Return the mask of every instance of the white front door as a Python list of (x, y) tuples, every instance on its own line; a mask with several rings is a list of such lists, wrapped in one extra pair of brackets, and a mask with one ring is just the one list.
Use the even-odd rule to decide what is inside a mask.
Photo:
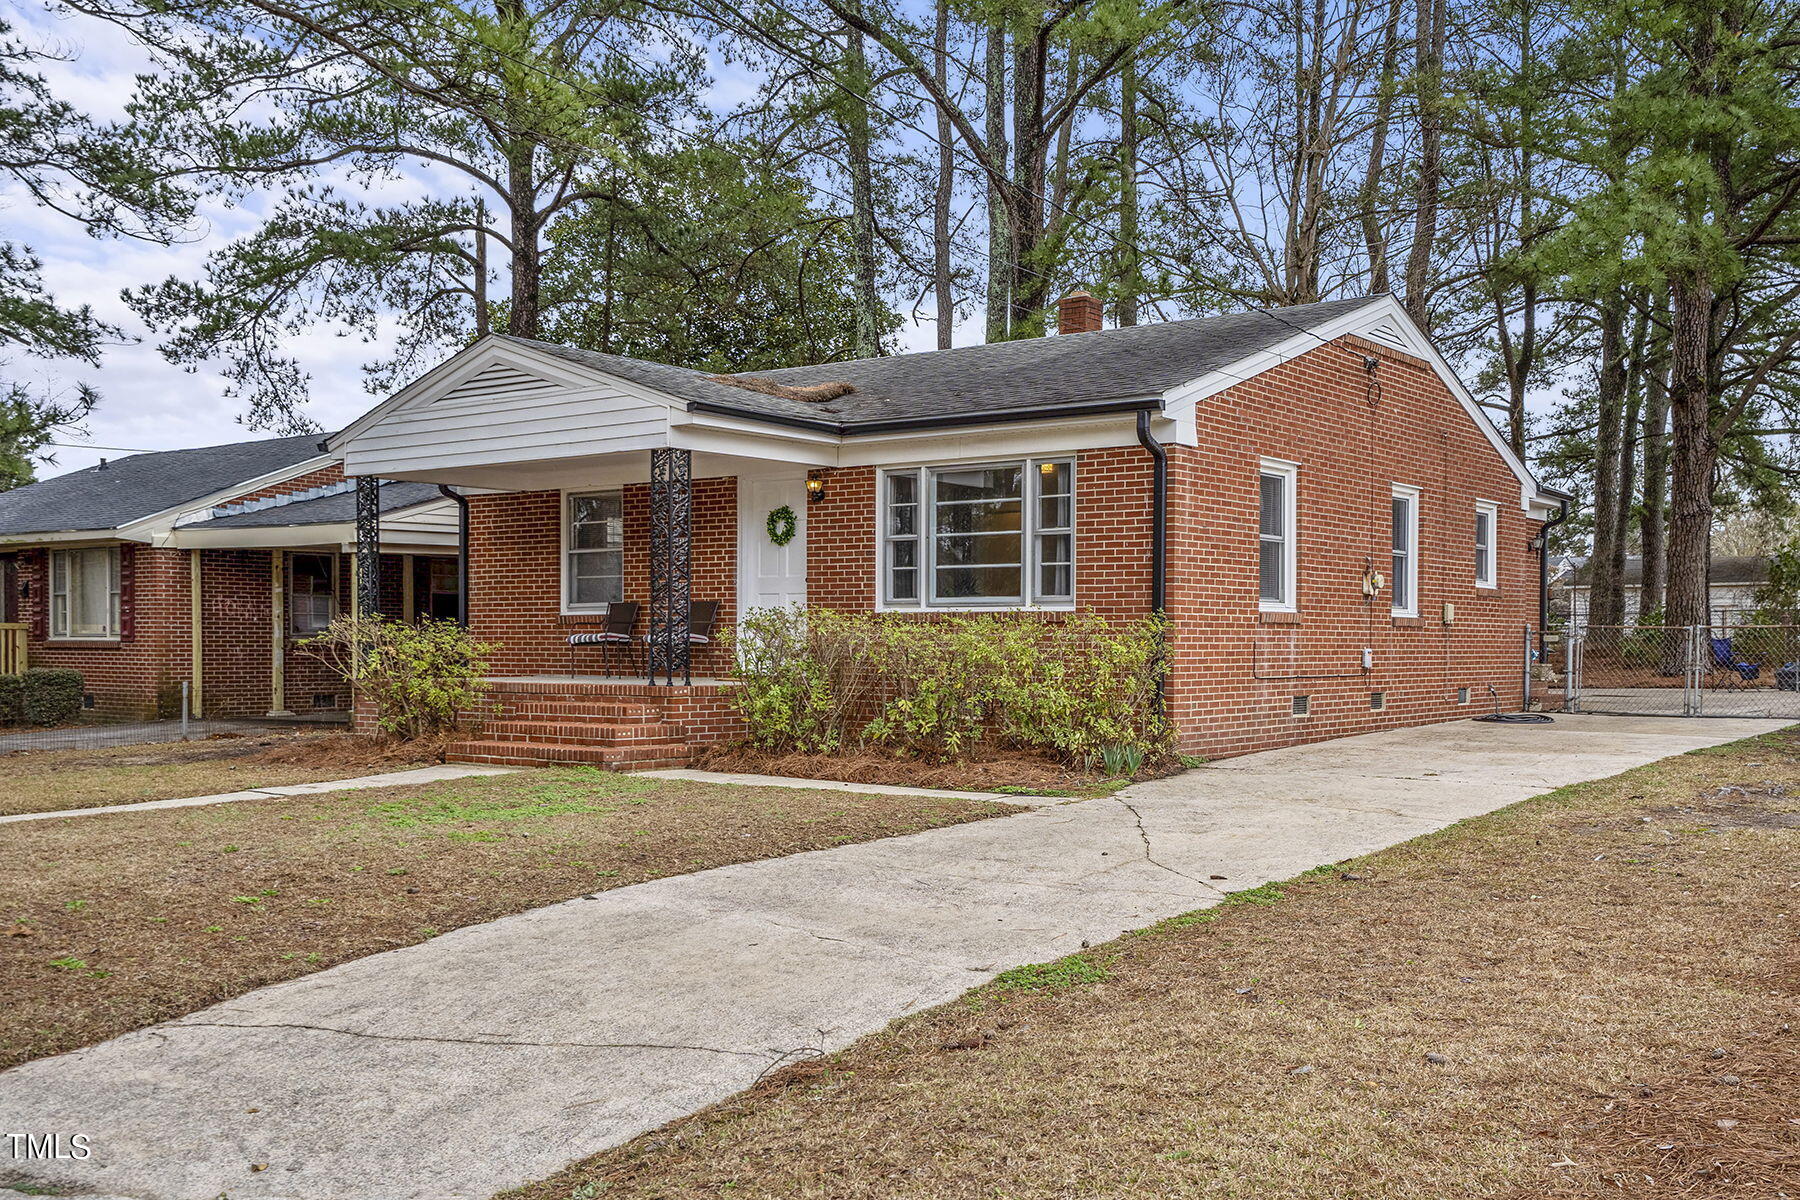
[[(806, 604), (806, 509), (805, 474), (802, 468), (776, 468), (782, 473), (755, 477), (739, 476), (739, 611)], [(777, 546), (768, 535), (769, 514), (786, 505), (795, 515), (795, 536), (784, 545)]]

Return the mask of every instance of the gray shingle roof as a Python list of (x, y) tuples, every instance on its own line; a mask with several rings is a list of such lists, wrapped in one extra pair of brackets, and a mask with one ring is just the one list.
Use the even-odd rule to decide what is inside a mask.
[[(192, 529), (267, 528), (354, 522), (356, 494), (351, 491), (211, 519), (185, 527)], [(404, 481), (395, 481), (382, 484), (380, 511), (385, 514), (444, 499), (435, 484)]]
[(318, 433), (192, 449), (138, 454), (38, 482), (0, 494), (0, 535), (70, 531), (108, 531), (318, 456)]
[(1381, 299), (1370, 297), (1105, 330), (743, 374), (793, 385), (847, 381), (857, 390), (832, 401), (815, 403), (766, 395), (715, 382), (704, 372), (539, 342), (525, 343), (544, 351), (715, 410), (837, 427), (844, 433), (871, 432), (894, 422), (940, 421), (946, 424), (1046, 409), (1068, 411), (1083, 405), (1102, 406), (1153, 397)]

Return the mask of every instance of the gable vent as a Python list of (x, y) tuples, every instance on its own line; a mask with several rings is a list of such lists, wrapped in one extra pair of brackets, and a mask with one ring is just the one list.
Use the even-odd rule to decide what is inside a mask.
[(1403, 331), (1392, 322), (1385, 321), (1365, 331), (1363, 335), (1372, 340), (1404, 350), (1410, 350), (1410, 344)]
[(527, 395), (536, 395), (560, 389), (562, 385), (507, 364), (495, 362), (436, 401), (434, 405), (457, 405), (491, 403), (497, 400), (512, 400)]

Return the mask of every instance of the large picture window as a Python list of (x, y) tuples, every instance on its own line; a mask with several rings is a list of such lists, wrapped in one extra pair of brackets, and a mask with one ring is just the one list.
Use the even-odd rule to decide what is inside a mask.
[(120, 635), (120, 560), (117, 546), (86, 549), (54, 551), (51, 555), (50, 618), (50, 637), (60, 639), (112, 639)]
[(329, 626), (338, 613), (337, 560), (335, 555), (319, 553), (293, 553), (288, 558), (288, 608), (290, 633), (299, 637), (321, 632)]
[(1290, 464), (1264, 460), (1259, 473), (1259, 543), (1258, 547), (1259, 607), (1265, 611), (1291, 612), (1296, 610), (1296, 544), (1295, 540), (1297, 468)]
[(1418, 613), (1417, 583), (1418, 579), (1418, 512), (1419, 494), (1417, 489), (1395, 486), (1392, 498), (1392, 552), (1391, 607), (1394, 616), (1415, 617)]
[(567, 498), (566, 531), (565, 604), (569, 610), (603, 610), (610, 604), (623, 600), (623, 497), (620, 491), (570, 494)]
[(883, 597), (887, 606), (958, 607), (1041, 605), (1061, 606), (1073, 604), (1075, 559), (1075, 465), (1067, 458), (889, 471), (882, 480), (879, 526), (882, 533)]

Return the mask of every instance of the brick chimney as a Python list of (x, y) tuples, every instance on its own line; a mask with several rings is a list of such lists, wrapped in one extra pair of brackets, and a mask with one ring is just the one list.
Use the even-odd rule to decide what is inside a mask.
[(1060, 299), (1058, 306), (1057, 330), (1059, 334), (1068, 334), (1092, 332), (1102, 329), (1103, 310), (1101, 302), (1085, 289), (1079, 289)]

